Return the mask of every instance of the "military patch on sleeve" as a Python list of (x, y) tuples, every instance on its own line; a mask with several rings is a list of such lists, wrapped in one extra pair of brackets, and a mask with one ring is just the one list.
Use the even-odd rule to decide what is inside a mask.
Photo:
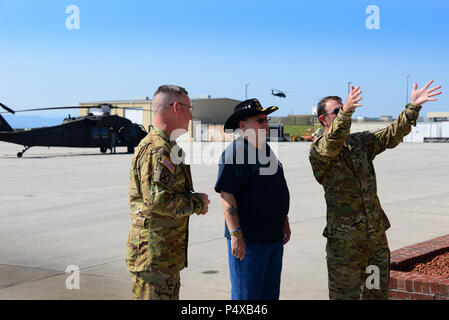
[(169, 172), (167, 170), (163, 169), (160, 174), (159, 181), (162, 182), (162, 183), (167, 185), (169, 183), (170, 179)]
[(172, 173), (170, 174), (174, 174), (175, 170), (175, 168), (171, 161), (165, 156), (163, 156), (161, 163), (164, 166)]

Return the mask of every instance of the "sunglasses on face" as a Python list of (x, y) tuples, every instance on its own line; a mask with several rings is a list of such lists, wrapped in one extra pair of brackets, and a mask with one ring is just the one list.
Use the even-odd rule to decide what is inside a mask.
[(339, 115), (338, 114), (339, 112), (342, 107), (338, 107), (340, 108), (337, 108), (330, 112), (328, 112), (322, 115), (325, 116), (329, 114)]

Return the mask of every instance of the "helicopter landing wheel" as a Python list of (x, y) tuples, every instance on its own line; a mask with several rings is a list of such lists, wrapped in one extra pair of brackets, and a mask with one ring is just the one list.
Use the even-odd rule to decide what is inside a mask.
[(107, 148), (103, 147), (101, 147), (100, 150), (100, 152), (104, 154), (105, 153), (107, 152)]
[(26, 147), (22, 150), (23, 151), (17, 153), (17, 157), (20, 158), (21, 158), (26, 151), (32, 147), (30, 146)]

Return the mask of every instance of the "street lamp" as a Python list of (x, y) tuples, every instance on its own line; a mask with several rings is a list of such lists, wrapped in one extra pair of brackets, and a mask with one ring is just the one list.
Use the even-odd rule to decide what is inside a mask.
[(247, 97), (247, 89), (250, 84), (245, 84), (245, 100), (249, 99)]

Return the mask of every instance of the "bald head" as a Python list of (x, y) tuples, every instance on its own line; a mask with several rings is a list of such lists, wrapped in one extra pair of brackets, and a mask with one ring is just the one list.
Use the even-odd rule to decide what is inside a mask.
[(171, 104), (179, 100), (183, 97), (188, 96), (188, 93), (185, 88), (179, 86), (173, 85), (161, 85), (156, 91), (153, 97), (152, 103), (153, 109), (155, 113), (163, 113), (168, 110)]

